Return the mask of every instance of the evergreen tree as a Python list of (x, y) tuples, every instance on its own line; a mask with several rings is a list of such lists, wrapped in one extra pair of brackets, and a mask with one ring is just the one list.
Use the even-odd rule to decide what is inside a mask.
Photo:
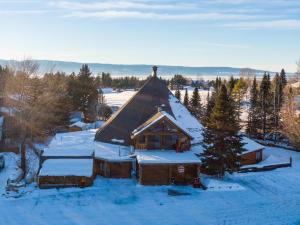
[(237, 81), (236, 82), (236, 78), (235, 80), (233, 76), (231, 76), (229, 81), (228, 84), (228, 90), (230, 94), (231, 94)]
[(199, 94), (199, 91), (197, 87), (196, 86), (193, 92), (193, 94), (191, 98), (189, 107), (191, 112), (196, 118), (200, 119), (202, 116), (202, 109), (201, 98)]
[(215, 103), (215, 99), (216, 93), (214, 92), (212, 92), (211, 97), (209, 93), (210, 92), (208, 92), (205, 112), (204, 117), (202, 121), (203, 121), (203, 122), (205, 126), (208, 122), (213, 109)]
[(236, 105), (237, 113), (237, 117), (238, 121), (240, 121), (240, 117), (242, 106), (242, 102), (246, 93), (247, 89), (247, 87), (246, 83), (243, 78), (240, 78), (235, 84), (231, 94), (233, 99), (234, 99)]
[(180, 102), (181, 100), (181, 94), (179, 89), (177, 88), (175, 92), (175, 96)]
[(253, 136), (257, 135), (257, 133), (260, 127), (259, 120), (259, 103), (258, 88), (257, 84), (256, 77), (254, 77), (252, 85), (250, 92), (250, 104), (248, 118), (247, 128), (247, 132), (248, 134)]
[(242, 150), (241, 136), (239, 134), (239, 125), (235, 115), (236, 113), (233, 102), (227, 92), (226, 86), (222, 85), (220, 89), (214, 105), (212, 113), (206, 126), (204, 132), (204, 147), (205, 149), (202, 155), (202, 162), (205, 169), (208, 173), (217, 175), (222, 177), (226, 171), (232, 172), (238, 169), (240, 164), (240, 154)]
[(281, 77), (277, 72), (273, 80), (273, 93), (274, 91), (273, 98), (273, 116), (272, 114), (273, 120), (273, 126), (275, 130), (277, 130), (279, 126), (279, 114), (282, 103), (282, 99), (283, 95), (282, 90), (283, 83), (282, 82)]
[(260, 86), (259, 96), (260, 94), (260, 118), (261, 128), (264, 135), (270, 130), (272, 122), (272, 114), (273, 110), (272, 103), (272, 97), (271, 88), (270, 75), (266, 73), (265, 72)]
[(98, 107), (94, 107), (97, 105), (99, 98), (98, 91), (96, 86), (96, 82), (94, 82), (94, 78), (91, 75), (90, 69), (89, 68), (87, 64), (83, 64), (81, 68), (79, 73), (76, 77), (74, 74), (70, 76), (69, 91), (70, 96), (73, 102), (73, 106), (74, 110), (78, 110), (83, 112), (87, 121), (94, 121), (96, 118), (96, 108)]
[(184, 102), (183, 103), (186, 108), (189, 108), (189, 100), (188, 91), (186, 88), (184, 98)]
[(282, 82), (284, 88), (287, 84), (287, 82), (286, 73), (284, 69), (282, 69), (280, 73), (281, 82)]

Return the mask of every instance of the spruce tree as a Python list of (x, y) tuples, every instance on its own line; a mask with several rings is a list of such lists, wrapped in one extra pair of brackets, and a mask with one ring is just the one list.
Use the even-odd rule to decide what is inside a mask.
[(242, 150), (241, 136), (239, 134), (239, 125), (236, 119), (236, 111), (234, 106), (233, 101), (230, 97), (227, 92), (226, 86), (222, 85), (220, 89), (214, 105), (212, 113), (206, 126), (204, 132), (204, 147), (205, 149), (202, 155), (202, 162), (205, 169), (209, 174), (214, 174), (223, 177), (226, 170), (230, 172), (235, 171), (239, 168), (240, 162), (240, 154)]
[(189, 100), (188, 91), (189, 90), (185, 89), (184, 102), (183, 103), (186, 108), (189, 108)]
[(177, 88), (175, 92), (175, 96), (180, 102), (181, 100), (181, 94), (179, 89)]
[(284, 88), (287, 84), (287, 82), (286, 73), (284, 69), (282, 69), (280, 73), (280, 77)]
[(236, 78), (235, 80), (233, 76), (231, 76), (229, 81), (228, 84), (228, 90), (230, 94), (231, 94), (233, 90), (236, 83)]
[(270, 79), (270, 75), (265, 72), (260, 86), (260, 92), (259, 90), (260, 98), (260, 117), (261, 129), (264, 136), (269, 130), (270, 132), (270, 127), (272, 123), (272, 115), (273, 109), (272, 104), (273, 104), (272, 100), (271, 85)]
[(200, 119), (202, 116), (202, 109), (201, 98), (199, 94), (199, 91), (197, 87), (196, 86), (193, 92), (193, 94), (190, 101), (189, 108), (191, 112), (196, 118)]
[(259, 120), (259, 103), (258, 88), (257, 84), (256, 77), (254, 77), (250, 92), (250, 104), (248, 117), (247, 128), (247, 133), (251, 136), (256, 136), (260, 127)]

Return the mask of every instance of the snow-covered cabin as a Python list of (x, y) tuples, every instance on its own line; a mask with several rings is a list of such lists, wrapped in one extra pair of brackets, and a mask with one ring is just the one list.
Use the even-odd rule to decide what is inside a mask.
[(43, 167), (40, 170), (38, 177), (38, 184), (40, 188), (63, 187), (69, 187), (73, 186), (77, 187), (81, 187), (92, 186), (94, 178), (93, 159), (48, 159), (43, 163)]
[[(114, 144), (114, 140), (121, 140), (120, 144), (128, 147), (132, 146), (135, 150), (135, 154), (137, 157), (137, 169), (140, 183), (153, 185), (158, 184), (166, 184), (177, 183), (186, 184), (191, 183), (197, 178), (200, 164), (200, 160), (190, 149), (192, 144), (200, 143), (202, 139), (202, 126), (178, 100), (167, 87), (164, 81), (157, 77), (157, 67), (153, 67), (153, 74), (141, 89), (122, 106), (97, 132), (95, 138), (96, 141)], [(101, 166), (96, 164), (96, 168)]]

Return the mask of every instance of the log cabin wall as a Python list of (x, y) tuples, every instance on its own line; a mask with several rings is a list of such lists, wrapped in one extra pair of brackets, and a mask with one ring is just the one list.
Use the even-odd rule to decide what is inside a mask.
[[(199, 168), (199, 164), (139, 164), (138, 171), (139, 179), (139, 183), (143, 185), (168, 185), (173, 183), (175, 184), (179, 184), (183, 185), (192, 184), (194, 180), (194, 178), (198, 177)], [(184, 172), (182, 173), (179, 172), (179, 167), (184, 167)]]
[(242, 155), (241, 165), (244, 165), (255, 164), (262, 161), (262, 154), (263, 150), (261, 149), (258, 150), (253, 152), (247, 153)]
[(101, 175), (101, 176), (109, 178), (131, 178), (132, 165), (132, 161), (119, 161), (115, 162), (111, 161), (107, 161), (102, 159), (95, 159), (94, 162), (94, 168), (95, 174)]
[(148, 128), (133, 138), (133, 141), (135, 149), (151, 149), (149, 150), (158, 149), (171, 149), (173, 150), (178, 148), (178, 146), (181, 146), (181, 150), (189, 150), (191, 146), (191, 138), (187, 135), (181, 131), (181, 129), (177, 127), (168, 119), (164, 118), (156, 124)]

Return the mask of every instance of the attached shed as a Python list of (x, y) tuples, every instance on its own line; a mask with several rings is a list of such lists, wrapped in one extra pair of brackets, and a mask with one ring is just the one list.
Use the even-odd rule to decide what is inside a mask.
[(242, 147), (246, 150), (242, 153), (241, 157), (242, 157), (241, 165), (246, 165), (255, 164), (261, 162), (263, 158), (263, 152), (264, 146), (263, 146), (256, 142), (246, 137), (243, 137), (243, 140), (244, 146)]
[(43, 164), (38, 176), (38, 184), (40, 188), (66, 187), (72, 187), (70, 186), (79, 187), (83, 187), (92, 186), (94, 177), (93, 164), (93, 159), (47, 159)]
[(100, 148), (96, 148), (95, 154), (94, 167), (95, 174), (100, 175), (104, 177), (111, 178), (131, 178), (132, 170), (133, 169), (132, 165), (134, 164), (135, 160), (135, 159), (131, 157), (130, 153), (130, 149), (124, 146), (120, 146), (109, 144), (102, 144), (104, 145)]
[(139, 182), (143, 185), (163, 185), (178, 184), (182, 185), (193, 184), (195, 178), (198, 178), (200, 170), (200, 161), (198, 157), (192, 152), (188, 152), (180, 153), (171, 150), (165, 151), (161, 151), (136, 151), (138, 166), (138, 170)]

